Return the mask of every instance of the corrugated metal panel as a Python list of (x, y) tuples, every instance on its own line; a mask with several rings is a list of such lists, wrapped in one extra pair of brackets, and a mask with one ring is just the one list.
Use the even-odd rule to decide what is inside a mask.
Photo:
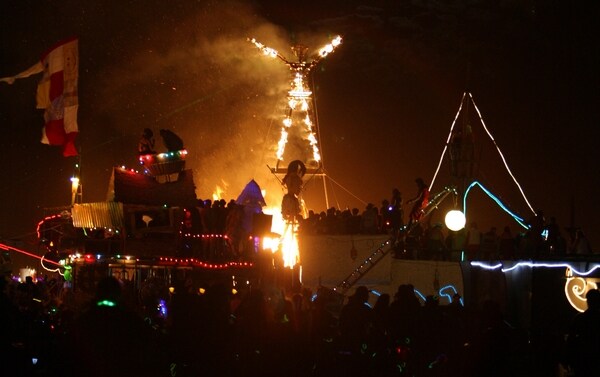
[(72, 211), (73, 225), (80, 228), (123, 228), (123, 205), (119, 202), (99, 202), (97, 203), (92, 203), (74, 204)]

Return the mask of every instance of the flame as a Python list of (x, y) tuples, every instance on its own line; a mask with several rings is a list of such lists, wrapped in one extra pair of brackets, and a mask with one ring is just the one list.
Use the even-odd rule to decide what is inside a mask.
[(218, 185), (216, 185), (215, 190), (212, 195), (213, 201), (219, 200), (223, 198), (223, 194), (225, 193), (225, 189)]
[(283, 261), (284, 267), (293, 268), (296, 264), (300, 263), (300, 256), (297, 236), (298, 224), (292, 224), (285, 221), (281, 214), (281, 208), (277, 207), (264, 208), (263, 212), (266, 214), (272, 215), (272, 224), (271, 231), (280, 235), (280, 238), (263, 238), (263, 249), (270, 250), (274, 253), (279, 250), (281, 250), (283, 257)]
[(274, 58), (278, 57), (278, 52), (275, 50), (271, 48), (266, 46), (259, 42), (254, 38), (248, 39), (248, 40), (255, 45), (258, 49), (262, 51), (264, 55)]
[[(320, 153), (316, 136), (312, 127), (313, 122), (311, 118), (309, 100), (311, 99), (312, 93), (306, 86), (304, 82), (304, 76), (301, 72), (296, 72), (293, 81), (291, 85), (291, 89), (288, 93), (288, 104), (292, 112), (297, 111), (301, 111), (305, 113), (305, 116), (303, 120), (308, 132), (308, 139), (312, 148), (313, 154), (313, 159), (318, 162), (320, 161)], [(281, 137), (278, 143), (278, 147), (277, 156), (278, 160), (282, 161), (288, 134), (282, 127)], [(288, 128), (292, 126), (293, 121), (289, 114), (284, 120), (284, 126)], [(300, 110), (295, 109), (300, 102)]]
[(285, 148), (285, 146), (287, 142), (288, 134), (284, 127), (282, 127), (281, 132), (281, 136), (279, 141), (278, 144), (277, 154), (276, 155), (278, 160), (282, 160)]
[(309, 107), (308, 102), (307, 103), (306, 99), (303, 99), (301, 103), (301, 107), (302, 111), (308, 111)]
[(288, 93), (290, 98), (293, 99), (306, 101), (306, 98), (310, 98), (312, 94), (312, 91), (308, 90), (305, 86), (304, 80), (304, 76), (301, 72), (297, 72), (293, 81), (291, 85), (291, 89)]
[(319, 55), (323, 58), (325, 57), (329, 54), (334, 51), (335, 48), (341, 44), (342, 40), (341, 36), (338, 35), (328, 44), (322, 47), (319, 51)]

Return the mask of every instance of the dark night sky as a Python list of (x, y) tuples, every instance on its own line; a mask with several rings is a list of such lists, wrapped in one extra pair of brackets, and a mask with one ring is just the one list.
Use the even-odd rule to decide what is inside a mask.
[[(1, 51), (0, 76), (10, 76), (30, 67), (49, 46), (73, 34), (80, 37), (79, 121), (84, 202), (105, 201), (111, 169), (116, 165), (136, 166), (136, 145), (143, 127), (172, 129), (183, 138), (189, 153), (188, 166), (194, 170), (198, 198), (210, 198), (218, 185), (225, 190), (224, 199), (235, 198), (252, 177), (269, 193), (282, 193), (266, 166), (275, 164), (274, 154), (288, 81), (288, 70), (281, 62), (264, 58), (245, 39), (251, 36), (291, 58), (289, 47), (299, 41), (315, 50), (340, 33), (345, 42), (319, 65), (313, 75), (324, 163), (329, 176), (337, 183), (328, 188), (330, 206), (365, 208), (366, 202), (380, 203), (397, 186), (406, 200), (415, 194), (414, 177), (432, 178), (464, 90), (471, 91), (487, 125), (533, 207), (555, 217), (560, 225), (582, 227), (596, 250), (600, 244), (596, 190), (599, 185), (599, 154), (596, 146), (600, 81), (599, 7), (595, 1), (385, 1), (282, 2), (273, 0), (245, 2), (215, 1), (90, 1), (8, 0), (0, 3)], [(33, 233), (46, 208), (70, 204), (70, 182), (75, 160), (61, 157), (59, 148), (39, 144), (43, 113), (35, 108), (35, 90), (39, 76), (0, 85), (1, 150), (0, 238), (21, 238)], [(476, 177), (519, 215), (529, 218), (531, 213), (479, 123), (474, 121), (479, 164)], [(482, 229), (510, 225), (514, 232), (520, 227), (478, 191), (469, 196), (469, 220), (476, 220)], [(306, 186), (305, 197), (309, 208), (325, 210), (322, 181), (314, 177)], [(431, 191), (438, 191), (450, 181), (447, 159)]]

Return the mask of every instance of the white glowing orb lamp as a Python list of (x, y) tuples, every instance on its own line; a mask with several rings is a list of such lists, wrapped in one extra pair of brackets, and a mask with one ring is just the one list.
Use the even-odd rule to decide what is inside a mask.
[(445, 219), (445, 223), (448, 228), (453, 231), (458, 231), (464, 228), (466, 222), (466, 218), (463, 212), (456, 210), (451, 210), (446, 214)]

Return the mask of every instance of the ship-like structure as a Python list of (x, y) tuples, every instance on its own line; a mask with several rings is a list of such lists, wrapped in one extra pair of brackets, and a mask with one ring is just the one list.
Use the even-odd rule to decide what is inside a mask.
[[(45, 250), (46, 262), (64, 262), (63, 268), (51, 267), (59, 272), (70, 270), (75, 287), (84, 291), (92, 290), (99, 276), (111, 275), (130, 282), (140, 289), (147, 281), (160, 281), (167, 285), (194, 276), (194, 280), (212, 281), (223, 278), (231, 280), (231, 276), (238, 276), (245, 281), (250, 281), (255, 261), (254, 254), (235, 246), (233, 242), (238, 240), (231, 229), (227, 229), (226, 222), (229, 209), (220, 200), (210, 204), (201, 201), (196, 197), (193, 171), (185, 167), (186, 149), (139, 155), (140, 170), (114, 166), (108, 187), (107, 200), (102, 202), (74, 203), (71, 207), (58, 209), (38, 223), (37, 232), (41, 245)], [(240, 215), (237, 229), (242, 229), (244, 217), (243, 206), (251, 204), (246, 201), (236, 209)]]

